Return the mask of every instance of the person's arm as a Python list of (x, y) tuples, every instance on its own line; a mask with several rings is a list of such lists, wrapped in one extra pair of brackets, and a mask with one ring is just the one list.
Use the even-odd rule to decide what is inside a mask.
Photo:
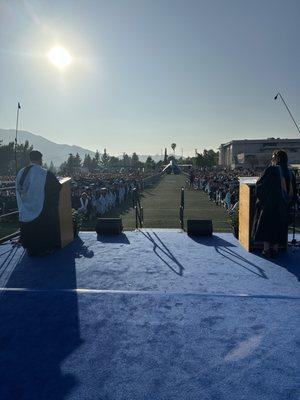
[(299, 204), (300, 202), (300, 201), (297, 191), (297, 187), (295, 175), (296, 174), (292, 173), (292, 179), (293, 195), (293, 201), (295, 204)]
[(261, 201), (265, 201), (269, 193), (270, 184), (274, 175), (273, 171), (273, 167), (268, 167), (264, 172), (262, 176), (259, 179), (256, 184), (256, 194), (257, 198)]
[(56, 177), (51, 171), (47, 171), (46, 185), (45, 190), (45, 201), (48, 202), (53, 205), (58, 205), (59, 197), (59, 193), (61, 189), (62, 186)]

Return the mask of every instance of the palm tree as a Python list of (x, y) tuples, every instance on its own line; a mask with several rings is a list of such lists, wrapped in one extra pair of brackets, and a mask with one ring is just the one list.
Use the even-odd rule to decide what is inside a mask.
[(176, 143), (172, 143), (171, 146), (172, 149), (174, 153), (174, 157), (175, 155)]

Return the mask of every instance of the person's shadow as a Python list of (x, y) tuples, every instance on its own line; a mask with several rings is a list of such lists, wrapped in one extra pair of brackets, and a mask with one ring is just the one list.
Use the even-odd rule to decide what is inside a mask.
[(260, 267), (241, 255), (235, 251), (234, 252), (235, 245), (217, 236), (213, 235), (212, 237), (195, 237), (191, 236), (191, 239), (198, 243), (206, 246), (210, 246), (214, 247), (216, 252), (229, 261), (253, 274), (265, 279), (269, 279), (268, 278), (264, 270)]
[(78, 238), (63, 250), (45, 258), (29, 258), (25, 253), (15, 267), (0, 298), (0, 318), (1, 322), (0, 341), (0, 400), (24, 399), (29, 400), (51, 399), (62, 400), (72, 390), (77, 383), (73, 374), (62, 374), (61, 365), (63, 360), (81, 344), (78, 314), (77, 294), (76, 290), (76, 282), (75, 259), (79, 257), (92, 257), (93, 253), (84, 246), (82, 240)]
[[(300, 248), (298, 247), (293, 248), (289, 247), (287, 251), (283, 252), (280, 252), (277, 258), (269, 260), (273, 263), (277, 266), (278, 266), (286, 270), (297, 278), (298, 281), (300, 281)], [(260, 253), (262, 252), (255, 252), (256, 255), (263, 258), (265, 257)]]

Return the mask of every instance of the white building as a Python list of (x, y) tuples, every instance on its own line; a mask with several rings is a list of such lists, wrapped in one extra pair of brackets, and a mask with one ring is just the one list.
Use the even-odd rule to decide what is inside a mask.
[(244, 167), (264, 167), (269, 164), (273, 151), (281, 149), (287, 152), (289, 161), (289, 164), (300, 164), (300, 139), (282, 139), (268, 138), (269, 139), (246, 140), (234, 140), (224, 144), (219, 147), (219, 165), (222, 166), (231, 168)]

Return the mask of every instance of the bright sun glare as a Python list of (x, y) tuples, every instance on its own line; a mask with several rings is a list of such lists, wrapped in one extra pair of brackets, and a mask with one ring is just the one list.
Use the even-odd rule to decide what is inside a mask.
[(69, 52), (64, 48), (60, 46), (55, 46), (47, 53), (48, 58), (53, 65), (57, 68), (61, 70), (63, 70), (71, 64), (72, 60), (72, 58)]

